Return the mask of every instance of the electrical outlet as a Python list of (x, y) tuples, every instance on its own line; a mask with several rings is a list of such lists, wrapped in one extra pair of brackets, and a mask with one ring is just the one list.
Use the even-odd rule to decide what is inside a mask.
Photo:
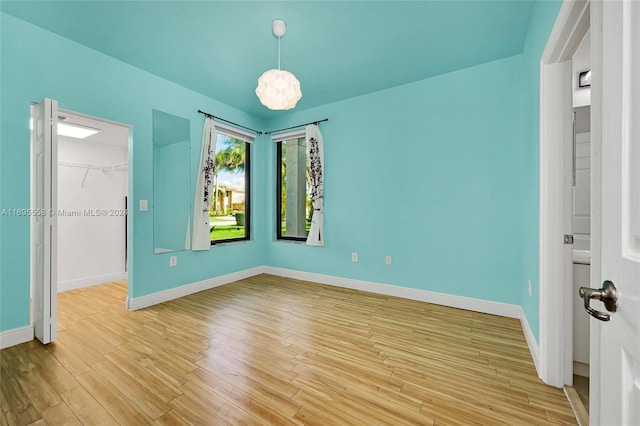
[(352, 262), (358, 262), (358, 253), (356, 252), (352, 252), (352, 256), (351, 258)]
[(392, 257), (390, 256), (386, 256), (385, 261), (385, 262), (387, 265), (391, 265), (392, 263)]
[(528, 292), (529, 296), (532, 296), (532, 285), (531, 280), (528, 280)]
[(170, 259), (170, 267), (174, 267), (177, 266), (177, 256), (170, 256), (169, 261)]

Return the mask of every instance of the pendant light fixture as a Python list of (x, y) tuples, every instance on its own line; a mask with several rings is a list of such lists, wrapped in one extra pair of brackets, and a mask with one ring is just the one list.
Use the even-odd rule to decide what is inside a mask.
[(258, 80), (258, 85), (255, 92), (261, 103), (271, 110), (286, 110), (294, 108), (302, 95), (300, 87), (300, 83), (292, 73), (280, 69), (280, 39), (285, 34), (287, 22), (277, 19), (272, 22), (273, 33), (278, 39), (278, 69), (272, 69), (263, 73)]

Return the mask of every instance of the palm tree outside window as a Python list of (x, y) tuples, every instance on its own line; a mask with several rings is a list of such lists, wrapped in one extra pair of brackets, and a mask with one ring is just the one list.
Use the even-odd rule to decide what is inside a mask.
[(245, 141), (218, 131), (215, 156), (215, 166), (213, 188), (213, 193), (209, 210), (211, 241), (213, 243), (238, 240), (248, 240), (250, 236), (250, 211), (249, 207), (250, 181), (250, 144)]

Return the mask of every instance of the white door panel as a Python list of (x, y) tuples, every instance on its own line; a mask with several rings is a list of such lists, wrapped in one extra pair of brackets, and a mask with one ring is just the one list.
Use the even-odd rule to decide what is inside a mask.
[(56, 258), (56, 230), (57, 166), (57, 121), (58, 109), (56, 100), (45, 99), (31, 107), (32, 123), (31, 141), (32, 167), (31, 173), (32, 185), (31, 216), (31, 284), (33, 292), (32, 304), (34, 333), (37, 339), (44, 343), (48, 343), (56, 339), (57, 297)]
[[(601, 76), (595, 81), (601, 81), (601, 117), (595, 117), (602, 129), (602, 185), (601, 189), (602, 245), (601, 282), (608, 280), (615, 284), (617, 296), (617, 308), (610, 316), (610, 321), (602, 322), (592, 337), (597, 340), (592, 348), (591, 376), (599, 379), (599, 390), (591, 421), (594, 425), (640, 425), (640, 203), (640, 24), (640, 1), (602, 1), (601, 6), (602, 33)], [(592, 300), (591, 307), (607, 314), (602, 303)]]

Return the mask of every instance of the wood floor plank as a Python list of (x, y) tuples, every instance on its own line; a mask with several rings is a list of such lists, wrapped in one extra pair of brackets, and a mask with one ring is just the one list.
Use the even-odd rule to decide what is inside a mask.
[(198, 369), (192, 373), (203, 385), (207, 386), (240, 409), (257, 418), (272, 424), (297, 424), (292, 418), (301, 407), (295, 401), (281, 394), (276, 390), (267, 387), (246, 377), (234, 375), (219, 376), (204, 369)]
[(226, 402), (225, 398), (220, 395), (201, 383), (193, 380), (190, 380), (181, 386), (182, 394), (169, 403), (174, 409), (182, 414), (187, 420), (196, 424), (206, 424), (211, 423), (217, 412)]
[(7, 349), (3, 355), (7, 364), (6, 370), (9, 377), (15, 378), (20, 388), (29, 402), (36, 410), (40, 412), (47, 408), (57, 404), (61, 401), (60, 397), (53, 387), (43, 376), (37, 367), (31, 361), (21, 346), (15, 346)]
[(32, 419), (34, 421), (39, 417), (31, 415), (38, 412), (33, 408), (29, 398), (20, 385), (17, 379), (17, 375), (13, 371), (10, 364), (12, 354), (16, 352), (5, 350), (0, 352), (0, 403), (1, 413), (12, 412), (11, 418), (16, 418), (21, 417), (21, 413), (25, 412), (25, 417)]
[(30, 404), (17, 409), (15, 409), (4, 412), (2, 412), (2, 423), (13, 426), (14, 425), (27, 425), (37, 421), (42, 417), (34, 407)]
[(199, 425), (203, 425), (212, 424), (215, 415), (205, 410), (202, 410), (198, 404), (194, 404), (192, 400), (183, 394), (182, 394), (170, 402), (174, 412), (178, 413), (183, 418), (190, 424)]
[(86, 425), (96, 425), (98, 424), (107, 426), (118, 425), (118, 423), (99, 402), (94, 399), (84, 387), (79, 386), (61, 394), (61, 397), (79, 420)]
[(163, 415), (155, 421), (155, 424), (159, 426), (190, 426), (194, 424), (190, 422), (175, 410), (171, 410)]
[(178, 356), (173, 357), (162, 348), (157, 348), (152, 345), (145, 345), (135, 341), (131, 341), (117, 348), (123, 352), (133, 360), (143, 367), (173, 386), (178, 387), (186, 382), (185, 375), (197, 367), (194, 364), (186, 362)]
[(58, 393), (62, 393), (76, 387), (78, 384), (71, 373), (53, 356), (51, 352), (47, 350), (45, 346), (41, 344), (26, 351), (30, 360), (38, 369), (42, 375), (52, 386)]
[[(312, 425), (323, 426), (328, 424), (333, 425), (356, 425), (363, 422), (358, 413), (352, 412), (346, 407), (337, 406), (331, 403), (328, 395), (320, 390), (308, 389), (303, 389), (293, 398), (301, 404), (303, 408), (294, 416), (306, 425)], [(332, 409), (326, 410), (328, 405), (332, 405)]]
[(230, 403), (225, 403), (218, 412), (215, 417), (215, 424), (232, 426), (243, 425), (268, 425), (270, 424), (249, 414), (243, 410)]
[(57, 341), (44, 347), (37, 340), (0, 351), (1, 425), (81, 424), (230, 425), (526, 425), (576, 425), (576, 421), (563, 391), (545, 385), (538, 379), (519, 320), (415, 301), (267, 275), (260, 275), (136, 311), (126, 311), (127, 281), (123, 281), (59, 294), (60, 327)]
[(156, 396), (155, 391), (141, 384), (134, 379), (109, 360), (105, 360), (92, 366), (95, 371), (100, 375), (102, 379), (110, 384), (120, 392), (127, 400), (132, 405), (140, 412), (152, 420), (155, 420), (165, 413), (171, 410), (170, 406)]
[(80, 383), (106, 410), (120, 425), (138, 425), (151, 424), (152, 422), (122, 395), (116, 388), (112, 386), (98, 374), (94, 372), (90, 372), (76, 377)]
[(105, 358), (112, 362), (134, 379), (151, 391), (162, 401), (166, 403), (183, 393), (179, 388), (163, 378), (164, 375), (157, 374), (152, 370), (147, 368), (128, 356), (119, 349), (105, 356)]
[(58, 341), (64, 345), (72, 352), (76, 359), (81, 360), (89, 365), (101, 361), (104, 354), (93, 348), (85, 338), (88, 335), (75, 334), (82, 329), (71, 326), (66, 329), (58, 332)]
[(62, 402), (54, 406), (48, 408), (42, 412), (42, 420), (44, 420), (45, 424), (52, 425), (70, 425), (68, 426), (83, 425), (78, 418), (69, 407), (66, 403)]
[[(226, 351), (222, 352), (217, 351), (209, 355), (202, 360), (197, 362), (196, 365), (213, 372), (224, 378), (226, 376), (243, 376), (248, 377), (272, 389), (289, 398), (293, 396), (299, 389), (295, 386), (290, 384), (290, 380), (296, 377), (298, 373), (292, 372), (283, 372), (281, 376), (279, 370), (265, 370), (263, 365), (255, 362), (251, 359), (242, 360), (232, 359), (233, 355)], [(259, 365), (263, 368), (257, 368), (253, 365)]]

